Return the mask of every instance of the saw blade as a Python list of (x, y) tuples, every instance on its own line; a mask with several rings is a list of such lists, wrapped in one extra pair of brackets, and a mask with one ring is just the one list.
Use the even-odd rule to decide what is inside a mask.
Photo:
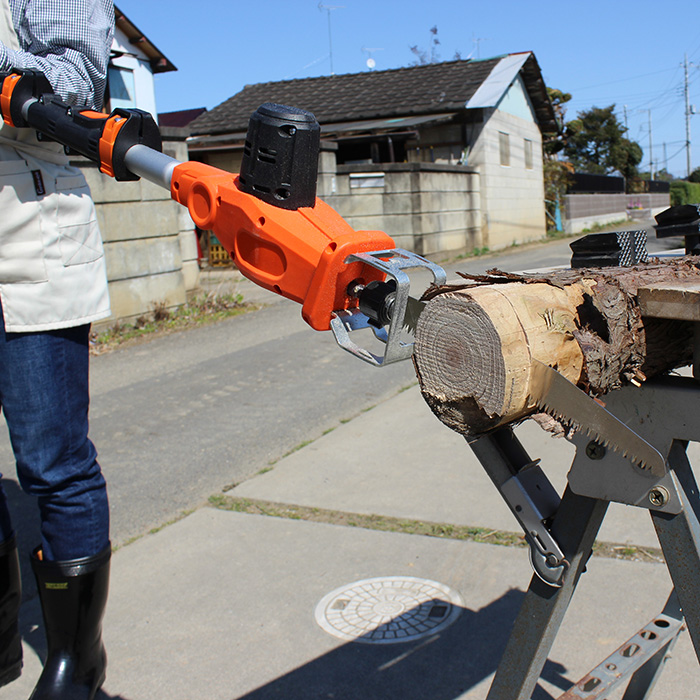
[(406, 308), (402, 322), (402, 328), (415, 336), (418, 320), (425, 307), (425, 302), (417, 300), (410, 296), (409, 296), (407, 300)]
[(667, 470), (664, 458), (656, 449), (587, 394), (568, 380), (556, 370), (533, 358), (530, 384), (532, 400), (540, 409), (577, 430), (583, 430), (595, 441), (620, 453), (626, 458), (658, 477), (664, 476)]

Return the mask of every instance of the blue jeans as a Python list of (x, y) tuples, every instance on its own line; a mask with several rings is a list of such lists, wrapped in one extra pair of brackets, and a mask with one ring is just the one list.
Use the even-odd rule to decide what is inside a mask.
[[(6, 333), (0, 313), (0, 404), (5, 416), (15, 457), (19, 483), (25, 492), (37, 497), (41, 521), (41, 544), (46, 560), (62, 561), (97, 554), (109, 544), (109, 510), (105, 482), (96, 459), (97, 453), (88, 436), (88, 405), (89, 325), (62, 330), (21, 333)], [(0, 485), (0, 542), (13, 534), (5, 496)]]

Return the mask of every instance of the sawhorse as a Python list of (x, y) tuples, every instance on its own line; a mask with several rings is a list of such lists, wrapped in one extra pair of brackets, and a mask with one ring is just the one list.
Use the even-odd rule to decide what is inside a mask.
[(606, 396), (606, 408), (656, 448), (667, 460), (667, 474), (655, 476), (578, 432), (572, 439), (577, 449), (561, 499), (510, 428), (502, 428), (469, 444), (525, 531), (535, 571), (486, 700), (530, 700), (578, 582), (585, 569), (610, 501), (649, 509), (674, 587), (662, 613), (562, 696), (559, 700), (589, 700), (606, 698), (613, 690), (628, 684), (623, 700), (647, 700), (665, 660), (685, 621), (697, 656), (700, 660), (700, 494), (686, 454), (687, 442), (700, 440), (700, 383), (692, 378), (668, 377), (636, 387), (629, 386)]

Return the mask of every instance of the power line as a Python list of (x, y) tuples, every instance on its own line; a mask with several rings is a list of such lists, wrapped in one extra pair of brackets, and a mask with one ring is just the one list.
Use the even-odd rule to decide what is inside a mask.
[(657, 71), (628, 77), (612, 81), (610, 81), (580, 88), (572, 88), (572, 92), (576, 91), (580, 92), (580, 91), (619, 83), (626, 82), (640, 78), (678, 70), (674, 67)]
[[(655, 92), (616, 94), (612, 100), (615, 104), (624, 103), (635, 109), (642, 109), (649, 106), (653, 108), (655, 102), (663, 101), (665, 107), (668, 102), (668, 97), (672, 90), (668, 90), (661, 93)], [(611, 102), (611, 96), (600, 96), (592, 98), (576, 98), (567, 103), (567, 107), (574, 108), (579, 104), (587, 106), (591, 104), (607, 102)], [(679, 94), (677, 99), (682, 99), (682, 94)], [(678, 86), (678, 89), (682, 90), (682, 86)]]

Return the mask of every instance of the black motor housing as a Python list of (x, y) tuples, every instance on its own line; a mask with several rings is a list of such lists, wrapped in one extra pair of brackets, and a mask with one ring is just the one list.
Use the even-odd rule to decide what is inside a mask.
[(258, 108), (250, 118), (239, 179), (239, 185), (241, 190), (277, 207), (293, 210), (303, 207), (313, 207), (315, 203), (320, 139), (320, 126), (312, 113), (298, 108), (272, 103), (265, 103)]

